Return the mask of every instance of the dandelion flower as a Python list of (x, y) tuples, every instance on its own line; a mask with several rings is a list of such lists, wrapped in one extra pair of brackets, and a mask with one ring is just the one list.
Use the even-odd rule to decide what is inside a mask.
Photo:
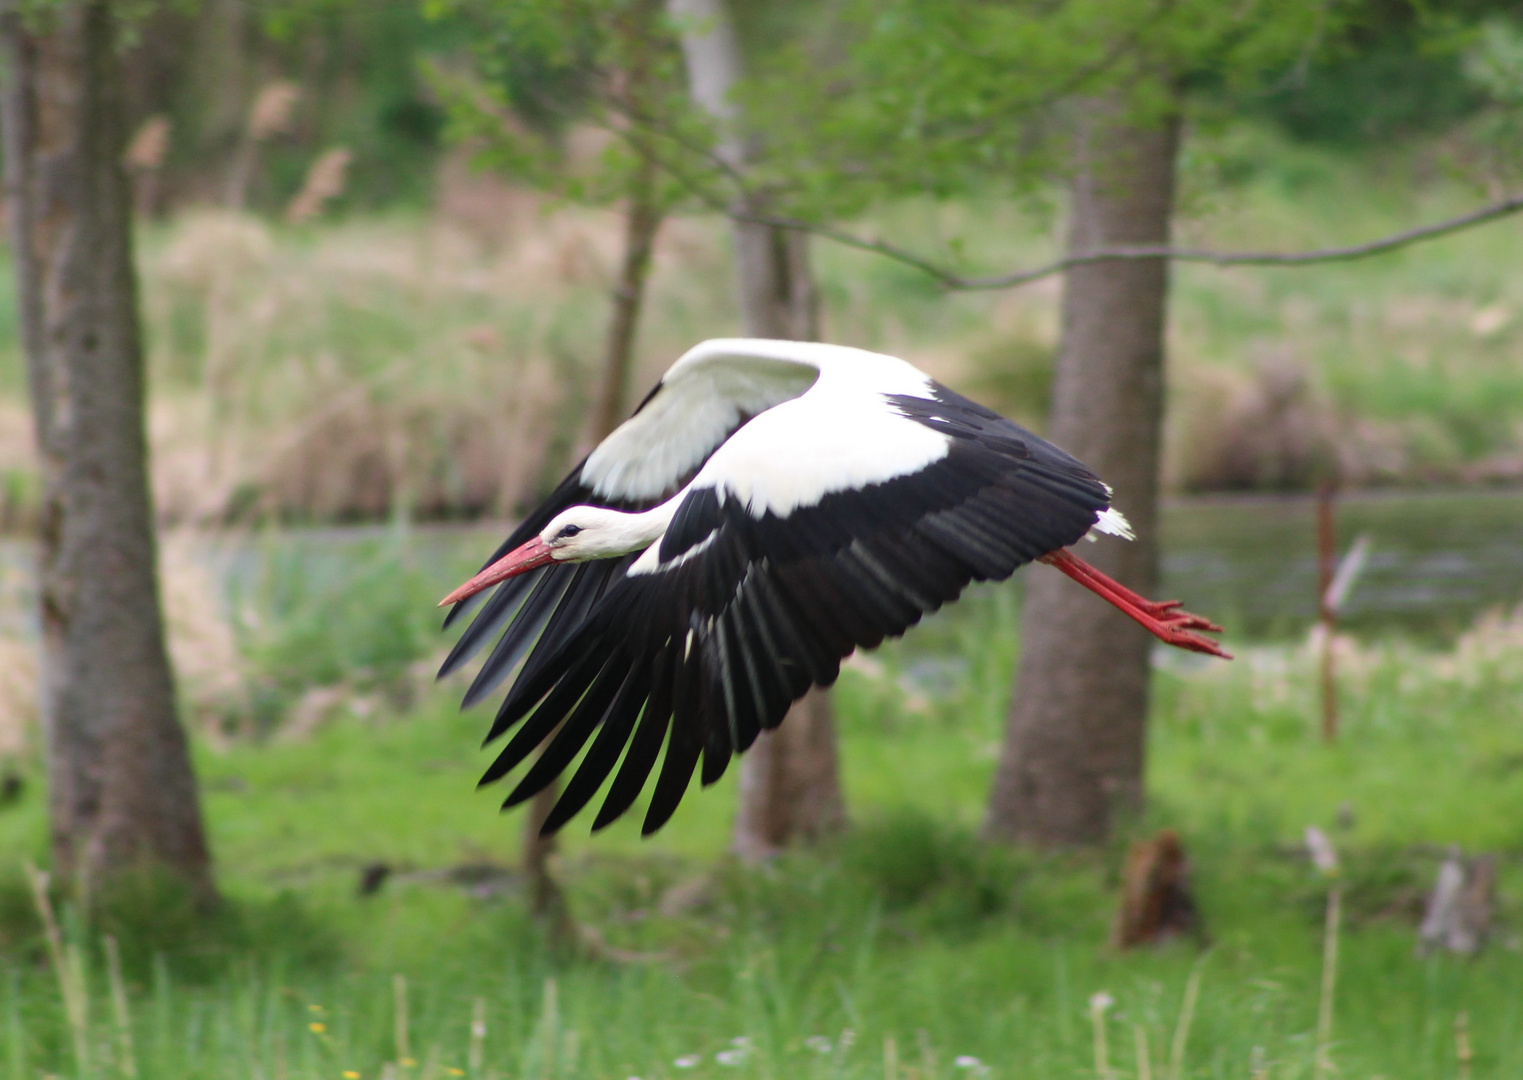
[(326, 1026), (324, 1023), (315, 1021), (308, 1024), (308, 1026), (310, 1031), (316, 1034), (323, 1034), (326, 1030)]
[(341, 1073), (344, 1080), (360, 1080), (361, 1076), (360, 1072), (353, 1070), (345, 1070)]
[(415, 1067), (417, 1063), (416, 1059), (409, 1057), (404, 1057), (400, 1059), (399, 1064), (404, 1067)]
[(462, 1076), (466, 1075), (465, 1071), (456, 1067), (446, 1067), (444, 1071), (449, 1075), (454, 1076)]
[(702, 1059), (697, 1055), (684, 1055), (674, 1060), (674, 1066), (683, 1069), (693, 1068), (699, 1064)]
[(804, 1045), (808, 1048), (820, 1054), (829, 1054), (833, 1048), (831, 1040), (825, 1036), (817, 1035), (808, 1037), (804, 1041)]

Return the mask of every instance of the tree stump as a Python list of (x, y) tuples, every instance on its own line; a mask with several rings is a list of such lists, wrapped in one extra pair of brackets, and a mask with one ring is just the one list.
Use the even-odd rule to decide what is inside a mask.
[(1204, 931), (1198, 908), (1189, 889), (1187, 860), (1178, 833), (1166, 828), (1153, 837), (1134, 844), (1128, 856), (1123, 875), (1121, 904), (1112, 930), (1111, 945), (1122, 950), (1145, 944), (1158, 944), (1176, 937), (1203, 937)]

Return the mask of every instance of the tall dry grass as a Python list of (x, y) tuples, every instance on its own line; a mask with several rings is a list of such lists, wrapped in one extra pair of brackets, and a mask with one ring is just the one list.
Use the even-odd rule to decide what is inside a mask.
[(175, 221), (144, 260), (145, 300), (156, 386), (151, 418), (156, 492), (160, 515), (169, 522), (207, 524), (275, 517), (284, 520), (371, 519), (397, 513), (427, 517), (511, 512), (542, 477), (565, 397), (573, 396), (582, 370), (557, 352), (556, 330), (529, 305), (535, 283), (565, 278), (551, 262), (585, 241), (573, 229), (558, 246), (485, 254), (459, 230), (355, 224), (304, 238), (277, 238), (268, 224), (250, 216), (205, 211)]

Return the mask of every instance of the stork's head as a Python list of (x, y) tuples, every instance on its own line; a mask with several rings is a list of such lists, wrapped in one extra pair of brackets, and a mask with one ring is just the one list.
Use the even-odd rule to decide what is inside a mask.
[(558, 562), (577, 562), (620, 556), (647, 546), (652, 540), (641, 527), (642, 516), (594, 506), (575, 506), (564, 511), (551, 520), (537, 538), (552, 560)]
[(578, 562), (619, 556), (648, 546), (653, 540), (641, 516), (594, 506), (575, 506), (564, 511), (551, 520), (538, 535), (491, 564), (440, 602), (442, 607), (463, 600), (493, 585), (550, 563)]

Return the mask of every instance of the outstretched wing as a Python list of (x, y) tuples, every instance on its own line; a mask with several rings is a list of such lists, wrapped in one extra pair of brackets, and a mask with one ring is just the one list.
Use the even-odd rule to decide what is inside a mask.
[[(818, 367), (809, 360), (811, 345), (795, 343), (715, 340), (694, 348), (674, 365), (625, 423), (613, 432), (562, 480), (554, 492), (519, 525), (482, 566), (486, 567), (541, 532), (556, 515), (573, 506), (590, 505), (640, 512), (666, 501), (687, 485), (716, 449), (753, 416), (804, 393), (818, 379)], [(461, 667), (501, 630), (501, 634), (465, 695), (463, 708), (479, 702), (521, 664), (525, 673), (565, 643), (580, 627), (591, 607), (626, 572), (632, 557), (573, 565), (547, 565), (452, 607), (443, 624), (446, 629), (484, 597), (484, 605), (440, 667), (440, 679)]]
[(544, 828), (552, 832), (582, 808), (619, 765), (593, 829), (601, 829), (630, 808), (666, 747), (642, 831), (660, 829), (677, 806), (701, 758), (705, 786), (721, 777), (732, 754), (747, 749), (761, 730), (774, 727), (811, 685), (830, 686), (845, 655), (897, 635), (961, 593), (968, 582), (1007, 578), (1019, 566), (1081, 539), (1109, 508), (1109, 491), (1084, 465), (1033, 434), (934, 383), (926, 396), (891, 395), (892, 415), (913, 434), (919, 424), (945, 436), (939, 453), (909, 472), (857, 486), (822, 484), (818, 498), (773, 500), (753, 487), (744, 498), (704, 469), (686, 495), (661, 542), (607, 590), (580, 628), (513, 684), (488, 739), (518, 728), (481, 782), (495, 782), (516, 767), (552, 732), (555, 737), (503, 804), (514, 806), (547, 785), (591, 743)]

